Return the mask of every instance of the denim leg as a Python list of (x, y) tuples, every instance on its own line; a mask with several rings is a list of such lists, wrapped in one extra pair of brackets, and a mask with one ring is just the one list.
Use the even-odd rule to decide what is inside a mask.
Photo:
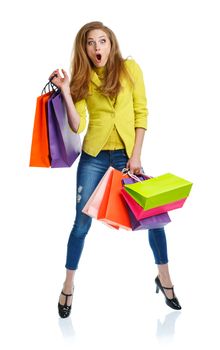
[[(116, 151), (101, 151), (97, 157), (93, 157), (82, 151), (77, 171), (77, 187), (76, 210), (76, 215), (75, 222), (69, 237), (67, 248), (66, 268), (74, 270), (78, 268), (78, 264), (83, 248), (85, 238), (90, 228), (92, 219), (81, 211), (102, 178), (110, 165), (121, 171), (126, 165), (128, 158), (124, 150), (118, 150)], [(156, 264), (164, 264), (168, 263), (166, 238), (164, 228), (160, 228), (156, 229), (152, 229), (148, 230), (149, 242), (153, 252)]]
[[(163, 227), (162, 228), (150, 229), (148, 231), (148, 235), (149, 243), (153, 253), (156, 265), (157, 264), (164, 264), (168, 263), (167, 243), (166, 238), (165, 231)], [(144, 169), (142, 167), (142, 173), (144, 173)]]
[(83, 152), (80, 159), (77, 171), (77, 183), (76, 206), (76, 215), (74, 224), (70, 234), (67, 246), (67, 252), (66, 263), (65, 268), (75, 270), (78, 268), (78, 264), (84, 245), (84, 241), (87, 234), (90, 228), (92, 222), (92, 218), (82, 212), (82, 210), (91, 195), (95, 189), (108, 168), (108, 163), (106, 159), (102, 159), (95, 157), (90, 156)]
[(165, 228), (158, 228), (154, 229), (149, 229), (148, 232), (149, 243), (153, 252), (154, 257), (156, 265), (157, 264), (164, 264), (168, 263), (167, 245), (165, 232), (164, 229)]

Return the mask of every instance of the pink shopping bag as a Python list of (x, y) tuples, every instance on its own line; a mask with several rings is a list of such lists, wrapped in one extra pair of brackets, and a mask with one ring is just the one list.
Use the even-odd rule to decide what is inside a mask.
[[(108, 181), (113, 169), (113, 167), (109, 167), (108, 169), (100, 181), (98, 185), (90, 197), (86, 204), (82, 210), (83, 213), (87, 215), (97, 219), (98, 214), (104, 195), (105, 191)], [(117, 226), (106, 223), (106, 225), (111, 227), (112, 228), (119, 229), (119, 227)]]
[(125, 190), (126, 189), (122, 188), (121, 193), (125, 200), (135, 216), (138, 220), (142, 219), (156, 215), (164, 213), (171, 210), (177, 209), (182, 207), (186, 199), (186, 198), (181, 199), (174, 202), (170, 203), (154, 208), (148, 210), (144, 210)]
[(98, 212), (103, 198), (106, 186), (108, 182), (108, 180), (113, 168), (111, 167), (109, 167), (105, 174), (100, 181), (98, 185), (90, 197), (83, 209), (82, 212), (87, 215), (97, 219)]

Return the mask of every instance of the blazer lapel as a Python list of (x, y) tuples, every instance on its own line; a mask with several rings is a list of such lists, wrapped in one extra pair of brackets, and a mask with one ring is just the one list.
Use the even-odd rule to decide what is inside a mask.
[(91, 80), (95, 85), (99, 87), (101, 84), (101, 82), (97, 74), (95, 73), (97, 72), (92, 71), (91, 76)]
[[(97, 86), (99, 87), (101, 85), (101, 81), (96, 73), (97, 72), (92, 71), (91, 76), (91, 82)], [(111, 98), (106, 96), (106, 98), (110, 104), (113, 109), (114, 109), (114, 105), (112, 100), (110, 99)]]

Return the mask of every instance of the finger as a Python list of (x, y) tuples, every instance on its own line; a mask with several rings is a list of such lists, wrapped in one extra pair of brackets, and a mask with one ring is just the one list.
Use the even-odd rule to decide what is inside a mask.
[(57, 68), (51, 75), (50, 74), (49, 80), (51, 80), (60, 76), (59, 71)]
[(140, 168), (135, 168), (134, 170), (135, 174), (139, 174), (140, 172)]
[(57, 69), (53, 71), (50, 76), (51, 76), (55, 75), (58, 71), (58, 69)]
[(61, 69), (62, 72), (65, 78), (67, 76), (67, 72), (63, 69)]
[(51, 81), (54, 79), (58, 77), (59, 76), (55, 73), (51, 74), (51, 76), (49, 78), (50, 82)]
[(58, 79), (58, 75), (56, 74), (53, 76), (52, 76), (50, 80), (53, 81), (57, 80)]
[(139, 167), (135, 167), (131, 170), (133, 170), (133, 174), (137, 174), (136, 175), (140, 174), (140, 168)]

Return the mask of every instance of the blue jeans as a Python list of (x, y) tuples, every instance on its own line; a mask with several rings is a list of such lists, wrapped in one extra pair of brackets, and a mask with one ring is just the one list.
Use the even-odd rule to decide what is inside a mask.
[[(92, 222), (92, 218), (83, 213), (82, 210), (91, 195), (109, 167), (109, 165), (120, 171), (125, 168), (128, 158), (124, 149), (111, 151), (102, 151), (95, 157), (89, 155), (84, 152), (82, 152), (79, 162), (77, 172), (77, 183), (76, 206), (76, 215), (74, 224), (69, 237), (67, 248), (66, 268), (72, 270), (77, 270), (81, 254), (83, 249), (85, 238), (90, 228)], [(152, 229), (148, 230), (148, 234), (149, 242), (153, 252), (156, 264), (164, 264), (168, 263), (166, 238), (164, 228), (160, 228), (158, 229)]]

